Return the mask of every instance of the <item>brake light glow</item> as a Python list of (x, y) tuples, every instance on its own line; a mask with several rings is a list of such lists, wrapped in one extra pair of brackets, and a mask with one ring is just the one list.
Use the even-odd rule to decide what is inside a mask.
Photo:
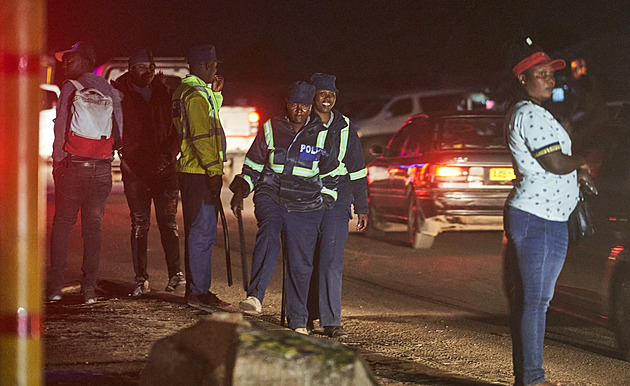
[(256, 123), (259, 121), (260, 117), (258, 113), (256, 112), (250, 112), (248, 118), (250, 123)]
[(437, 166), (435, 169), (435, 176), (438, 177), (455, 177), (464, 176), (468, 174), (468, 171), (463, 168), (459, 167), (449, 166)]

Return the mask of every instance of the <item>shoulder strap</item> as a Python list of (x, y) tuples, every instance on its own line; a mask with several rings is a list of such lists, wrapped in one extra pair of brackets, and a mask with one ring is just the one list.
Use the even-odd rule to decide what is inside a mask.
[(67, 80), (72, 83), (78, 91), (82, 90), (84, 87), (81, 83), (76, 80), (71, 79)]

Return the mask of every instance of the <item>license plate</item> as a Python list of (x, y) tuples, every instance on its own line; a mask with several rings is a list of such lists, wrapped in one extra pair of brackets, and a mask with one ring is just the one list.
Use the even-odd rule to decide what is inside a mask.
[(510, 181), (516, 178), (514, 173), (513, 168), (491, 168), (489, 172), (489, 180), (492, 181)]

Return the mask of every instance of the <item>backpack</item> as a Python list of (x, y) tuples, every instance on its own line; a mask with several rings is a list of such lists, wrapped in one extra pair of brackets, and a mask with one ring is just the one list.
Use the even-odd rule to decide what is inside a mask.
[(114, 140), (112, 133), (113, 99), (94, 88), (86, 88), (79, 82), (75, 80), (69, 80), (76, 88), (70, 107), (70, 116), (64, 150), (73, 155), (92, 158), (107, 159), (111, 157)]

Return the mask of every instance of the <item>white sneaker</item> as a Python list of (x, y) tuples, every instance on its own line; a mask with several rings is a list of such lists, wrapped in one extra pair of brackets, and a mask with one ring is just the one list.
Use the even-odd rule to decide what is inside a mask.
[(310, 335), (309, 331), (305, 328), (298, 328), (294, 329), (294, 331), (299, 334), (308, 335)]
[(260, 315), (262, 312), (262, 307), (261, 303), (257, 297), (253, 296), (249, 296), (245, 299), (239, 303), (239, 309), (244, 312), (250, 314)]

